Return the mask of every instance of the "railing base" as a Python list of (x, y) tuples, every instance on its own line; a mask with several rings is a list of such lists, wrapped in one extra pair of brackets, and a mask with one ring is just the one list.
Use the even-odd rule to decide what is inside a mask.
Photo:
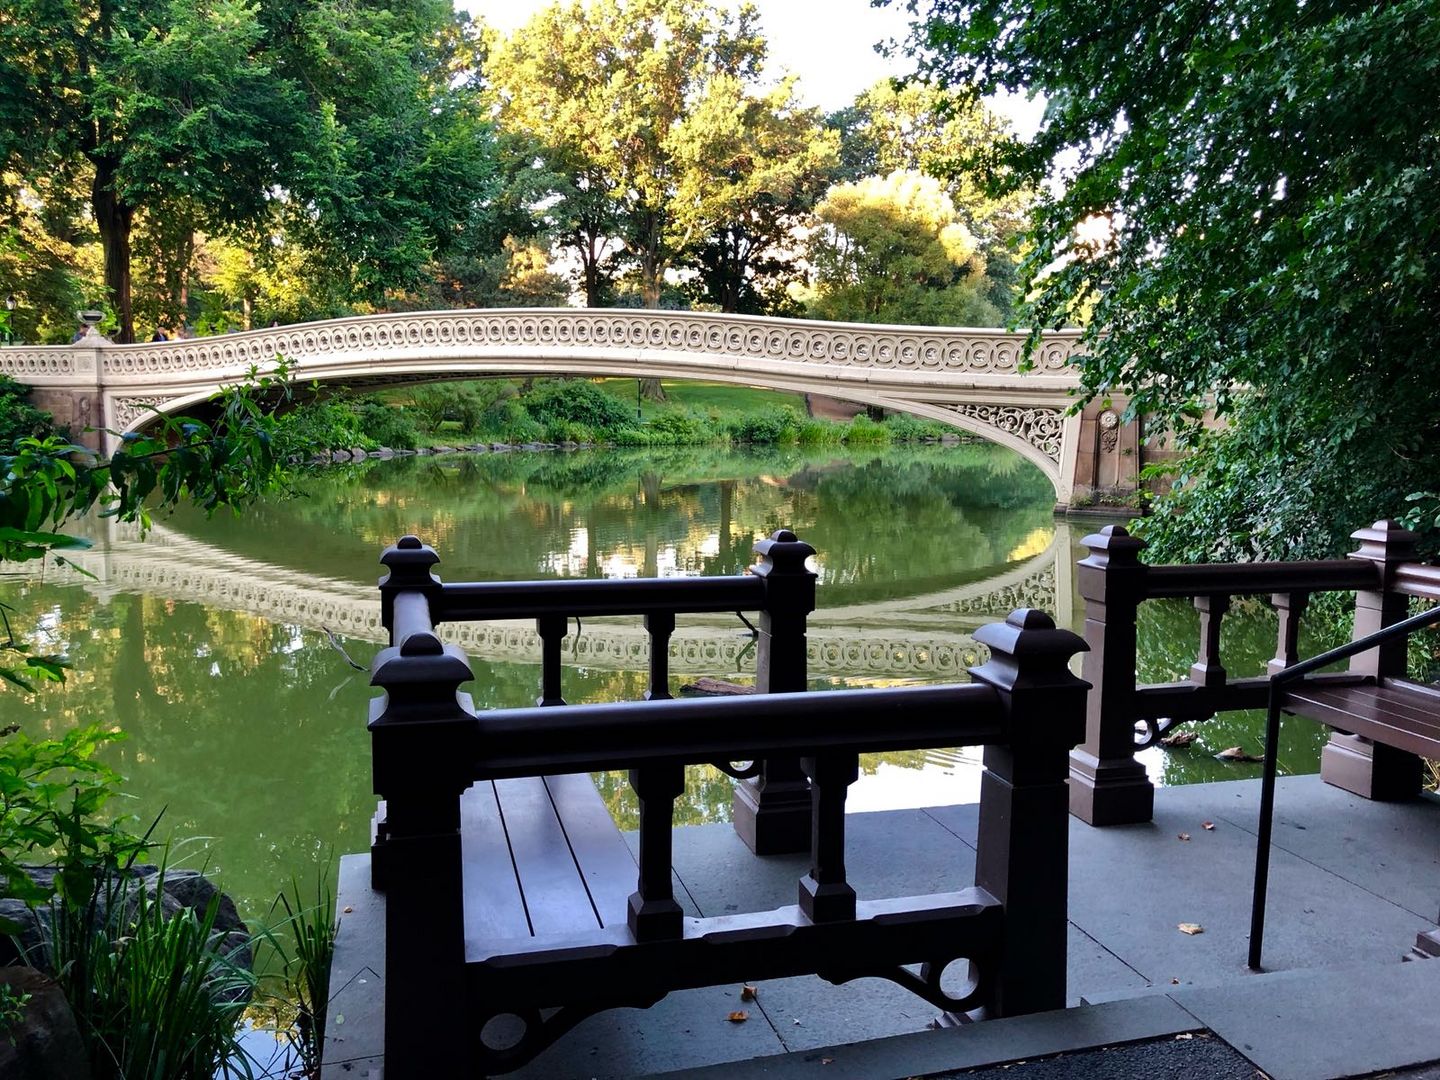
[(1367, 799), (1378, 801), (1403, 801), (1417, 796), (1422, 788), (1423, 769), (1421, 761), (1416, 755), (1358, 737), (1334, 732), (1323, 750), (1321, 760), (1321, 777), (1325, 782)]
[(734, 830), (755, 855), (790, 854), (809, 851), (811, 836), (811, 796), (807, 783), (770, 783), (762, 790), (752, 781), (745, 780), (735, 783), (732, 805)]
[(1440, 928), (1417, 934), (1416, 942), (1406, 959), (1440, 959)]
[(1143, 766), (1132, 758), (1119, 759), (1111, 762), (1100, 761), (1082, 750), (1075, 750), (1070, 756), (1069, 801), (1071, 814), (1092, 826), (1105, 826), (1146, 823), (1153, 819), (1154, 787)]

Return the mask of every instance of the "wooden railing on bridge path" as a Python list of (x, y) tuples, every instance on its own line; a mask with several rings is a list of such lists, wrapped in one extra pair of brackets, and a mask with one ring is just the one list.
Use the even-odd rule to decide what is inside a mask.
[[(1094, 686), (1087, 705), (1086, 742), (1072, 753), (1070, 791), (1072, 813), (1094, 826), (1147, 822), (1153, 814), (1153, 787), (1134, 752), (1151, 746), (1179, 723), (1208, 719), (1223, 711), (1267, 708), (1271, 675), (1297, 663), (1300, 621), (1314, 592), (1356, 592), (1355, 640), (1405, 618), (1411, 598), (1440, 599), (1440, 568), (1419, 563), (1413, 534), (1386, 520), (1352, 534), (1360, 547), (1346, 559), (1201, 565), (1147, 565), (1139, 559), (1146, 544), (1117, 525), (1082, 540), (1090, 554), (1078, 564), (1078, 582), (1085, 605), (1085, 638), (1091, 649), (1084, 661), (1084, 677)], [(1346, 733), (1337, 726), (1322, 754), (1321, 775), (1327, 781), (1368, 798), (1400, 798), (1416, 793), (1421, 781), (1420, 759), (1413, 753), (1376, 739)], [(1159, 598), (1190, 598), (1200, 613), (1198, 651), (1187, 680), (1159, 685), (1137, 685), (1137, 617), (1140, 604)], [(1277, 649), (1264, 677), (1229, 678), (1221, 654), (1221, 626), (1234, 597), (1266, 595), (1278, 614)], [(1313, 675), (1305, 685), (1313, 690), (1351, 688), (1404, 678), (1406, 671), (1406, 642), (1396, 641), (1355, 657), (1345, 672)], [(1303, 705), (1286, 710), (1309, 715)]]
[[(382, 797), (370, 867), (385, 904), (385, 1066), (391, 1080), (500, 1072), (528, 1061), (582, 1018), (612, 1006), (649, 1006), (673, 989), (813, 973), (837, 983), (871, 975), (896, 981), (943, 1009), (1007, 1016), (1065, 1005), (1068, 822), (1066, 808), (1067, 754), (1080, 737), (1086, 685), (1067, 666), (1084, 642), (1039, 611), (1023, 610), (976, 633), (992, 654), (967, 685), (805, 693), (805, 621), (814, 606), (814, 577), (804, 566), (813, 549), (784, 531), (757, 545), (758, 562), (749, 575), (724, 578), (447, 584), (435, 577), (436, 552), (409, 536), (385, 552), (381, 592), (392, 644), (375, 657), (372, 682), (384, 690), (371, 713), (375, 791)], [(976, 885), (958, 892), (891, 900), (859, 900), (846, 878), (844, 805), (862, 752), (984, 744)], [(736, 827), (761, 850), (772, 819), (786, 848), (800, 821), (812, 868), (799, 882), (797, 905), (759, 914), (686, 919), (672, 891), (671, 829), (686, 764), (716, 764), (740, 780)], [(666, 639), (679, 613), (758, 610), (761, 689), (770, 693), (731, 698), (669, 701)], [(653, 638), (647, 702), (565, 706), (559, 648), (569, 616), (640, 614)], [(448, 621), (534, 616), (545, 643), (540, 708), (476, 713), (459, 687), (473, 676), (461, 650), (442, 643), (434, 628)], [(639, 799), (638, 860), (632, 859), (593, 791), (577, 791), (585, 772), (624, 769)], [(542, 888), (579, 870), (573, 902), (548, 910)], [(518, 849), (539, 817), (562, 838), (540, 853)], [(968, 961), (974, 983), (958, 997), (941, 987), (948, 964)], [(493, 1022), (508, 1017), (512, 1033), (494, 1039)], [(611, 881), (617, 860), (628, 885)]]

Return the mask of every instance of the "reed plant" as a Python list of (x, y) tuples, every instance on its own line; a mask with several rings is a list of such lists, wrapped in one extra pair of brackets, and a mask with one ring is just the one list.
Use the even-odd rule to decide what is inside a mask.
[(201, 911), (166, 901), (164, 867), (143, 883), (125, 866), (98, 875), (88, 896), (61, 895), (51, 907), (45, 960), (67, 998), (90, 1057), (93, 1080), (177, 1080), (254, 1075), (238, 1043), (242, 1015), (255, 988), (255, 976), (239, 959), (249, 941), (239, 942), (216, 925), (222, 899), (217, 891)]
[(330, 997), (330, 971), (339, 924), (334, 914), (334, 897), (329, 866), (317, 870), (315, 886), (309, 896), (304, 895), (298, 881), (292, 878), (289, 889), (281, 893), (276, 902), (275, 914), (284, 913), (262, 936), (272, 955), (273, 976), (280, 982), (276, 997), (276, 1026), (290, 1042), (307, 1077), (319, 1076)]

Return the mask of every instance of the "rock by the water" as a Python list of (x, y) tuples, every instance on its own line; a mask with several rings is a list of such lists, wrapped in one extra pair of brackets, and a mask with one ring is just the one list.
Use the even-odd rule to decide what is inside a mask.
[(28, 995), (22, 1018), (0, 1041), (0, 1076), (10, 1080), (76, 1080), (90, 1075), (88, 1056), (72, 1011), (58, 985), (36, 969), (20, 966), (0, 967), (0, 987), (6, 987), (16, 996)]
[[(250, 935), (231, 898), (222, 892), (199, 871), (170, 868), (165, 871), (162, 887), (159, 866), (140, 865), (131, 868), (128, 881), (117, 892), (127, 905), (134, 905), (136, 890), (143, 889), (152, 900), (161, 891), (159, 898), (164, 916), (168, 918), (187, 908), (194, 910), (197, 917), (203, 917), (212, 896), (220, 896), (213, 931), (223, 936), (216, 950), (247, 970), (251, 966)], [(45, 948), (52, 911), (46, 906), (31, 908), (16, 899), (4, 898), (0, 900), (0, 918), (19, 926), (18, 932), (10, 936), (0, 936), (0, 966), (28, 963), (42, 965), (46, 962)], [(49, 888), (55, 872), (47, 868), (28, 868), (27, 873), (36, 883)], [(95, 916), (102, 920), (109, 917), (108, 897), (101, 896)]]
[(693, 682), (682, 685), (679, 692), (683, 696), (699, 697), (749, 695), (757, 692), (753, 685), (745, 685), (710, 677), (700, 677)]

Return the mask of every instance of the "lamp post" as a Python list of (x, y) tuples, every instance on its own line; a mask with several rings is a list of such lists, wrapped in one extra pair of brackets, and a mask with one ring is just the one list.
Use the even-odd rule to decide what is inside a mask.
[(642, 393), (643, 381), (637, 377), (636, 383), (637, 391), (636, 406), (637, 404), (637, 422), (643, 422), (642, 401)]
[(4, 345), (10, 345), (15, 343), (14, 316), (17, 306), (17, 300), (13, 293), (8, 293), (4, 302), (6, 314), (3, 326), (3, 332), (0, 336)]

